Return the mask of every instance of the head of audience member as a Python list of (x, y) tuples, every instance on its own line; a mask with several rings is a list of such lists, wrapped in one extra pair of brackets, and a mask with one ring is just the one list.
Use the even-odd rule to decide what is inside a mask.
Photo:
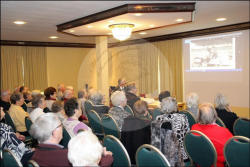
[(162, 99), (161, 106), (161, 111), (166, 114), (170, 114), (178, 111), (177, 102), (175, 98), (171, 97), (167, 97), (167, 98)]
[(214, 107), (211, 103), (204, 103), (200, 105), (199, 108), (198, 119), (197, 119), (200, 124), (212, 124), (216, 122), (217, 117), (217, 113)]
[(14, 88), (14, 93), (16, 93), (20, 92), (20, 87), (22, 86), (18, 86)]
[(66, 115), (69, 117), (78, 119), (81, 115), (81, 111), (79, 109), (79, 105), (77, 99), (74, 97), (69, 99), (65, 102), (64, 106), (64, 110)]
[(199, 104), (199, 97), (196, 93), (192, 92), (193, 93), (189, 93), (187, 96), (186, 101), (187, 108), (198, 108)]
[(32, 100), (32, 96), (30, 91), (25, 92), (23, 94), (23, 98), (24, 96), (25, 101), (30, 102)]
[(62, 92), (62, 94), (65, 90), (65, 85), (63, 84), (58, 84), (57, 88), (58, 92)]
[(119, 78), (118, 81), (118, 86), (125, 86), (126, 82), (125, 78)]
[(87, 92), (84, 90), (82, 89), (78, 91), (78, 99), (85, 99), (87, 95)]
[(67, 100), (73, 97), (73, 93), (72, 90), (67, 89), (64, 91), (64, 95), (63, 95), (65, 100)]
[(71, 90), (72, 92), (72, 94), (74, 94), (74, 90), (73, 86), (67, 86), (65, 90)]
[(64, 113), (64, 109), (63, 102), (59, 101), (55, 101), (52, 105), (51, 110), (51, 112), (56, 113), (61, 113), (59, 112)]
[(11, 94), (9, 90), (2, 90), (1, 93), (1, 99), (2, 101), (9, 102), (10, 100), (10, 98)]
[(75, 166), (98, 166), (98, 164), (101, 159), (103, 151), (103, 148), (98, 139), (92, 132), (88, 131), (84, 131), (79, 133), (78, 134), (70, 139), (68, 146), (68, 158), (72, 165)]
[(89, 98), (90, 102), (91, 100), (94, 105), (99, 105), (104, 104), (105, 100), (104, 102), (104, 95), (101, 93), (97, 91), (95, 91), (91, 93)]
[(148, 113), (148, 106), (147, 102), (146, 102), (142, 100), (139, 100), (135, 102), (133, 109), (135, 117), (140, 118), (146, 117)]
[(49, 87), (44, 90), (45, 100), (55, 100), (56, 98), (56, 89), (53, 87)]
[(27, 92), (28, 91), (28, 87), (24, 86), (21, 86), (19, 89), (20, 92), (23, 93)]
[(214, 102), (215, 104), (215, 108), (219, 109), (220, 110), (224, 110), (222, 109), (228, 110), (229, 104), (226, 98), (223, 94), (219, 93), (218, 93), (215, 98)]
[(111, 101), (114, 106), (119, 107), (117, 106), (124, 107), (127, 105), (127, 99), (124, 92), (122, 91), (115, 91), (111, 96)]
[(4, 118), (5, 114), (5, 113), (2, 107), (0, 107), (0, 121)]
[(45, 98), (44, 95), (39, 94), (34, 96), (33, 96), (32, 100), (31, 103), (32, 101), (32, 106), (36, 108), (39, 108), (44, 109), (46, 106)]
[(135, 83), (131, 83), (129, 84), (125, 87), (125, 91), (130, 93), (135, 94), (137, 93), (137, 89)]
[(41, 91), (39, 90), (32, 90), (31, 95), (32, 97), (36, 95), (41, 94)]
[(160, 102), (162, 102), (162, 99), (169, 97), (170, 97), (170, 92), (168, 91), (162, 91), (159, 95), (158, 97)]
[(16, 104), (14, 105), (22, 106), (24, 102), (23, 94), (19, 93), (13, 93), (10, 97), (11, 104)]
[(58, 118), (54, 113), (45, 113), (37, 118), (33, 124), (31, 126), (29, 132), (32, 137), (38, 140), (39, 143), (44, 143), (57, 144), (61, 141), (62, 137), (62, 126), (61, 122)]

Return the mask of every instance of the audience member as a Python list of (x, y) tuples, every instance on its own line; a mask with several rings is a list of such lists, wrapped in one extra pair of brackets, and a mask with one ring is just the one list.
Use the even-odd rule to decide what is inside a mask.
[(193, 93), (189, 93), (186, 99), (186, 104), (188, 112), (189, 110), (195, 117), (195, 119), (197, 119), (199, 107), (199, 97), (196, 93), (192, 92)]
[(86, 117), (87, 115), (85, 111), (85, 106), (84, 106), (86, 99), (87, 94), (85, 90), (79, 90), (78, 93), (78, 101), (79, 107), (83, 115)]
[(67, 88), (64, 92), (63, 98), (64, 102), (64, 103), (69, 99), (73, 97), (73, 93), (72, 90), (68, 89)]
[(62, 101), (63, 100), (63, 96), (65, 89), (65, 88), (64, 84), (58, 84), (57, 89), (57, 100)]
[(53, 87), (49, 87), (45, 89), (44, 92), (46, 105), (49, 110), (50, 112), (51, 110), (52, 105), (56, 100), (56, 89)]
[(111, 101), (113, 105), (113, 106), (109, 111), (109, 113), (114, 119), (117, 123), (120, 130), (121, 131), (124, 120), (124, 118), (125, 118), (131, 115), (131, 114), (125, 111), (124, 108), (126, 106), (127, 102), (127, 100), (124, 92), (122, 91), (115, 91), (111, 96)]
[(23, 94), (24, 93), (28, 91), (29, 90), (28, 87), (24, 86), (22, 86), (19, 88), (19, 92)]
[(9, 109), (11, 104), (10, 103), (10, 95), (11, 95), (9, 90), (2, 90), (1, 92), (0, 107), (3, 107), (4, 112), (7, 112)]
[(32, 104), (35, 109), (31, 111), (30, 116), (31, 121), (34, 122), (35, 122), (35, 121), (40, 115), (44, 114), (43, 109), (46, 107), (45, 98), (43, 95), (39, 94), (35, 96), (32, 99)]
[(136, 95), (137, 89), (135, 83), (132, 83), (128, 85), (125, 87), (126, 96), (127, 100), (127, 104), (129, 105), (131, 109), (133, 109), (134, 103), (139, 100), (141, 99)]
[(32, 102), (31, 104), (32, 97), (31, 93), (28, 89), (28, 91), (23, 93), (24, 100), (24, 104), (25, 103), (27, 107), (32, 107)]
[(126, 82), (125, 78), (119, 78), (118, 81), (118, 85), (115, 89), (115, 91), (124, 91), (125, 86), (127, 82)]
[(191, 129), (192, 130), (197, 130), (205, 134), (211, 141), (215, 147), (217, 154), (217, 167), (224, 167), (225, 157), (224, 159), (223, 150), (224, 146), (227, 141), (233, 136), (227, 128), (221, 127), (215, 123), (217, 118), (217, 114), (212, 104), (208, 103), (203, 103), (205, 104), (200, 105), (199, 109), (198, 118), (198, 123), (193, 125)]
[(29, 117), (29, 114), (26, 112), (24, 110), (21, 106), (23, 105), (24, 101), (23, 95), (20, 93), (13, 93), (10, 98), (11, 103), (11, 107), (10, 107), (8, 112), (11, 117), (13, 121), (17, 131), (21, 134), (27, 136), (29, 136), (29, 132), (28, 134), (25, 124), (25, 117)]
[(81, 115), (81, 113), (79, 109), (78, 103), (76, 98), (72, 98), (68, 100), (67, 100), (64, 105), (64, 109), (67, 116), (68, 116), (67, 120), (63, 121), (63, 125), (70, 135), (72, 137), (76, 135), (79, 129), (87, 130), (91, 130), (88, 126), (78, 120)]
[(52, 104), (52, 108), (51, 112), (56, 114), (60, 120), (61, 121), (63, 122), (67, 117), (65, 114), (63, 103), (62, 101), (56, 101)]
[(168, 91), (163, 91), (159, 94), (158, 98), (161, 103), (162, 101), (162, 99), (169, 97), (170, 97), (170, 92)]
[(108, 113), (110, 108), (108, 106), (104, 105), (105, 101), (104, 95), (101, 93), (97, 91), (92, 91), (94, 92), (91, 92), (89, 100), (94, 104), (92, 109), (94, 110), (102, 117), (103, 115)]

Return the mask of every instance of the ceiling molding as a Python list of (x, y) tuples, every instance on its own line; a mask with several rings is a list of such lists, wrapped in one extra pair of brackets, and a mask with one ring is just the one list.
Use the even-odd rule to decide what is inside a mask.
[(170, 34), (159, 36), (152, 37), (139, 39), (126, 41), (123, 42), (111, 43), (108, 45), (109, 48), (123, 46), (131, 45), (136, 44), (140, 44), (150, 42), (155, 42), (167, 40), (179, 39), (183, 38), (199, 36), (203, 35), (207, 35), (221, 33), (234, 31), (250, 29), (250, 22), (243, 22), (245, 23), (241, 23), (223, 26), (217, 27), (208, 28), (204, 29), (197, 30), (184, 32), (178, 33)]
[(44, 42), (28, 41), (21, 41), (5, 40), (1, 40), (0, 43), (1, 41), (0, 45), (18, 46), (29, 46), (46, 47), (62, 47), (85, 48), (95, 48), (95, 44), (85, 43), (73, 43), (57, 42)]

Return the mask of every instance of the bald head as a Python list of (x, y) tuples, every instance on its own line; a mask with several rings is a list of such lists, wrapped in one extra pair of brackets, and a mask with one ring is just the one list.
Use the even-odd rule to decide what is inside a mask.
[(198, 121), (201, 124), (210, 124), (215, 123), (216, 119), (217, 119), (217, 115), (216, 110), (215, 110), (213, 105), (210, 103), (205, 103), (201, 104), (199, 108)]

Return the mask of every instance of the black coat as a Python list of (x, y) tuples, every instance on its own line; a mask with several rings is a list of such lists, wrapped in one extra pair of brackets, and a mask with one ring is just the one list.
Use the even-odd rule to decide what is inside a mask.
[(127, 103), (131, 108), (133, 111), (133, 107), (136, 101), (140, 100), (140, 98), (134, 94), (129, 92), (126, 93)]
[(216, 108), (217, 114), (219, 118), (223, 121), (226, 127), (227, 128), (229, 129), (232, 134), (233, 134), (233, 126), (236, 119), (238, 119), (238, 117), (235, 113), (231, 112), (228, 112), (228, 111), (224, 109), (220, 109)]

